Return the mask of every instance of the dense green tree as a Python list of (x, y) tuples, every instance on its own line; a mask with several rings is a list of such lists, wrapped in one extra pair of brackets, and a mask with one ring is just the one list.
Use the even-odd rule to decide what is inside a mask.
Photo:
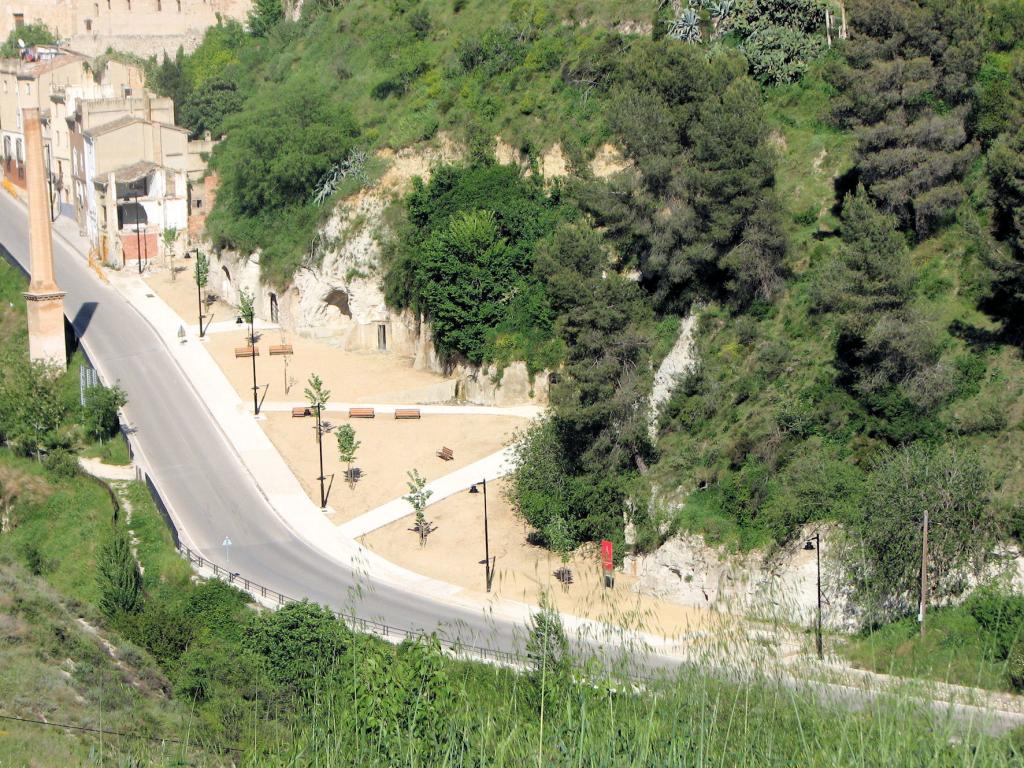
[(258, 657), (267, 676), (288, 691), (298, 694), (312, 691), (321, 676), (337, 663), (350, 640), (350, 634), (344, 624), (336, 620), (329, 609), (304, 601), (288, 604), (277, 610), (260, 613), (246, 629), (243, 639), (243, 647)]
[(53, 44), (57, 42), (55, 35), (44, 23), (34, 23), (24, 24), (11, 30), (7, 38), (0, 47), (0, 58), (18, 58), (20, 51), (18, 40), (23, 41), (26, 46), (45, 45)]
[(871, 410), (891, 416), (893, 412), (893, 397), (924, 408), (935, 407), (950, 393), (951, 381), (944, 384), (931, 376), (941, 351), (936, 330), (928, 320), (911, 307), (913, 280), (906, 241), (899, 232), (894, 215), (878, 211), (863, 188), (845, 200), (842, 218), (843, 228), (840, 261), (835, 270), (826, 271), (820, 278), (829, 285), (820, 292), (826, 304), (840, 314), (840, 327), (836, 345), (836, 362), (841, 382), (864, 400)]
[(244, 100), (234, 83), (218, 75), (207, 80), (186, 98), (179, 111), (179, 123), (189, 129), (191, 135), (197, 137), (208, 130), (214, 138), (220, 138), (223, 134), (223, 124), (226, 118), (240, 110)]
[(919, 3), (915, 0), (856, 0), (849, 4), (852, 36), (845, 48), (847, 65), (834, 68), (829, 78), (840, 93), (833, 103), (833, 115), (841, 125), (854, 128), (858, 134), (857, 173), (871, 195), (884, 209), (899, 216), (901, 223), (924, 237), (949, 221), (965, 194), (961, 180), (979, 151), (967, 132), (972, 83), (984, 55), (984, 16), (975, 0), (953, 0), (947, 3)]
[(993, 146), (988, 156), (988, 170), (991, 193), (991, 201), (994, 211), (994, 224), (997, 237), (1004, 239), (1013, 247), (1020, 258), (1024, 261), (1024, 127), (1014, 134), (1001, 137)]
[(69, 410), (68, 403), (63, 399), (59, 379), (60, 371), (44, 363), (27, 361), (23, 350), (14, 350), (5, 355), (0, 366), (0, 438), (17, 451), (40, 458), (45, 450), (68, 444), (68, 438), (61, 430)]
[(397, 307), (410, 307), (430, 319), (437, 350), (448, 359), (461, 356), (477, 364), (495, 359), (499, 336), (504, 335), (528, 354), (540, 350), (553, 336), (553, 318), (546, 291), (534, 272), (535, 257), (558, 222), (569, 214), (557, 188), (549, 195), (540, 183), (525, 179), (518, 168), (491, 163), (466, 167), (443, 166), (435, 170), (428, 185), (416, 179), (405, 201), (407, 220), (388, 260), (385, 283), (388, 302)]
[(126, 393), (117, 385), (110, 387), (92, 387), (86, 391), (85, 404), (82, 410), (84, 426), (88, 435), (93, 438), (101, 440), (109, 438), (116, 434), (119, 428), (118, 410), (127, 403)]
[(985, 508), (992, 483), (976, 453), (951, 444), (938, 448), (919, 444), (889, 454), (872, 473), (868, 484), (869, 497), (860, 517), (854, 522), (844, 556), (858, 596), (872, 620), (887, 619), (911, 613), (918, 605), (924, 512), (929, 514), (929, 564), (927, 573), (930, 599), (939, 602), (964, 590), (971, 575), (977, 575), (990, 557), (999, 531), (998, 518)]
[(724, 53), (710, 58), (690, 47), (663, 41), (639, 49), (623, 61), (619, 82), (611, 92), (612, 123), (637, 167), (638, 177), (582, 191), (581, 203), (607, 231), (625, 261), (639, 265), (643, 284), (655, 297), (658, 307), (681, 311), (695, 298), (721, 298), (740, 308), (756, 298), (771, 299), (781, 286), (785, 245), (773, 196), (773, 167), (757, 84), (743, 75), (743, 62)]
[(284, 20), (284, 8), (282, 0), (255, 0), (248, 16), (249, 30), (256, 37), (266, 37), (272, 29)]
[(115, 525), (110, 537), (101, 547), (98, 554), (97, 567), (100, 596), (99, 607), (107, 617), (112, 619), (125, 614), (131, 614), (142, 608), (142, 584), (141, 575), (132, 552), (127, 530), (121, 525)]

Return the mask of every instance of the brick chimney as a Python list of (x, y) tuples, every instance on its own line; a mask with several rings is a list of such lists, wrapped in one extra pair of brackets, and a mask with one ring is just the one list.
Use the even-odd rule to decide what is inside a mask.
[(29, 339), (29, 355), (32, 362), (41, 362), (65, 368), (67, 363), (64, 323), (63, 293), (55, 283), (52, 249), (52, 239), (48, 191), (43, 156), (43, 146), (39, 112), (38, 108), (25, 108), (23, 112), (24, 122), (26, 175), (29, 216), (30, 286), (26, 293)]

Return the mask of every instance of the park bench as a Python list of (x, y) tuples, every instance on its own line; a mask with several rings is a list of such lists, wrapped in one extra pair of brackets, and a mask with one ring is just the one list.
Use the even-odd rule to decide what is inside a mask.
[(247, 346), (245, 347), (241, 347), (235, 348), (234, 352), (236, 358), (243, 358), (259, 356), (259, 347)]
[(269, 352), (270, 356), (281, 355), (288, 355), (293, 354), (293, 349), (291, 344), (282, 344), (280, 345), (271, 345)]
[(394, 419), (421, 419), (420, 409), (396, 409), (394, 413)]
[(445, 461), (449, 461), (454, 459), (454, 454), (453, 450), (447, 447), (443, 447), (435, 454), (440, 458)]
[(349, 408), (349, 418), (375, 418), (375, 412), (373, 408)]
[(292, 417), (297, 418), (311, 416), (312, 414), (312, 408), (309, 406), (300, 406), (292, 408)]

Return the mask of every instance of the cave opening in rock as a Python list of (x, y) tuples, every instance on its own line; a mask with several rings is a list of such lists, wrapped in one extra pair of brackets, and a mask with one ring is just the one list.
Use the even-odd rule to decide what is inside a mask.
[(350, 318), (352, 317), (349, 305), (349, 297), (348, 292), (337, 288), (330, 291), (325, 298), (324, 301), (327, 305), (335, 307), (344, 316)]

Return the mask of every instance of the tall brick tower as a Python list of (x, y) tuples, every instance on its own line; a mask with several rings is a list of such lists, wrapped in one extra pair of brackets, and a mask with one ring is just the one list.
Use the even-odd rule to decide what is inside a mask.
[(31, 360), (59, 366), (63, 369), (67, 364), (64, 324), (64, 294), (55, 283), (52, 250), (52, 239), (39, 110), (23, 109), (29, 218), (29, 243), (31, 276), (29, 289), (26, 293), (29, 339), (29, 354)]

